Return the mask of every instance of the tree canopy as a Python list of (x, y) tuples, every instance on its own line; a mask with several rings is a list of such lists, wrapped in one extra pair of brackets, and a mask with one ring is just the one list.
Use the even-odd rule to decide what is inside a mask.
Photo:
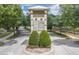
[(79, 28), (79, 5), (77, 4), (61, 4), (60, 6), (61, 10), (61, 14), (59, 15), (54, 15), (56, 16), (52, 15), (54, 16), (48, 15), (48, 30), (50, 28), (51, 30), (53, 26), (56, 27), (60, 28), (61, 30), (63, 27), (67, 29), (70, 28), (72, 29), (70, 30), (73, 30), (77, 28)]
[(23, 13), (21, 8), (20, 5), (14, 4), (15, 5), (6, 4), (2, 4), (4, 5), (0, 5), (0, 27), (1, 27), (7, 30), (8, 31), (10, 31), (12, 27), (13, 31), (17, 30), (18, 32), (18, 27), (20, 26), (21, 22), (22, 15)]

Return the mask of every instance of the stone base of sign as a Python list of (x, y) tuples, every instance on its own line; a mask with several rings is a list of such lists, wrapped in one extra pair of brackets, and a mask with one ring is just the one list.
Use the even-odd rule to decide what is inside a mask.
[(53, 45), (51, 48), (32, 48), (26, 47), (24, 52), (27, 54), (32, 55), (48, 55), (52, 53), (53, 55), (54, 51)]

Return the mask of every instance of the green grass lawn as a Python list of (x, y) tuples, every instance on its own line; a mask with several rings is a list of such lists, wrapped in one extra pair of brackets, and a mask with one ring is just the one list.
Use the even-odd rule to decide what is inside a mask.
[(3, 46), (4, 44), (4, 42), (0, 42), (0, 46)]
[(0, 34), (0, 38), (2, 38), (12, 33), (13, 32), (7, 32)]
[(10, 36), (12, 37), (7, 38), (7, 40), (13, 39), (14, 38), (19, 37), (20, 34), (16, 33), (17, 34)]
[(70, 39), (68, 36), (59, 32), (53, 31), (55, 33), (60, 36), (67, 38), (65, 39)]

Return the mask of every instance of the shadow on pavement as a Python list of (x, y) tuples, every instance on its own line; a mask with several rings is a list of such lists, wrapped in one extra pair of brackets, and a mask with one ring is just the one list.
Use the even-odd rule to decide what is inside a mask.
[(26, 40), (20, 45), (24, 45), (28, 44), (28, 40)]
[(5, 42), (4, 46), (10, 46), (18, 42), (16, 40), (12, 40), (8, 42)]
[(60, 45), (64, 45), (72, 47), (79, 47), (79, 44), (78, 44), (74, 41), (70, 39), (69, 40), (65, 39), (56, 39), (58, 40), (53, 40), (54, 44), (54, 45), (59, 46)]

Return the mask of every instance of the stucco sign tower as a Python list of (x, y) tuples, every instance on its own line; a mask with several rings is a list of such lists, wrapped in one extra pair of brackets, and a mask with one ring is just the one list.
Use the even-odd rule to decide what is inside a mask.
[(34, 31), (41, 32), (43, 30), (47, 30), (47, 18), (48, 8), (46, 7), (40, 6), (36, 6), (34, 7), (30, 7), (29, 10), (30, 14), (31, 26), (31, 32)]

